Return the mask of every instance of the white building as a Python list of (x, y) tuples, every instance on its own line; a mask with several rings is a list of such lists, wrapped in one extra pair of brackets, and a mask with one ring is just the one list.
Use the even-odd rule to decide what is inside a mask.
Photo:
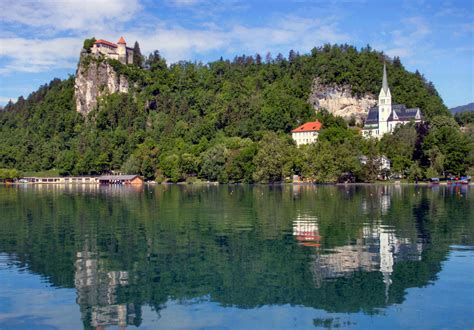
[(421, 122), (421, 112), (419, 108), (412, 108), (408, 109), (404, 104), (392, 104), (392, 100), (390, 90), (388, 86), (386, 67), (384, 63), (382, 87), (380, 91), (378, 101), (378, 105), (370, 109), (364, 125), (363, 132), (363, 137), (372, 137), (381, 138), (386, 133), (391, 133), (397, 125), (405, 124), (411, 121), (417, 122)]
[(322, 124), (318, 121), (313, 122), (308, 122), (302, 125), (291, 131), (292, 133), (292, 139), (296, 142), (297, 146), (313, 143), (317, 141), (320, 128), (321, 130)]
[[(380, 172), (381, 171), (384, 170), (390, 170), (390, 166), (391, 162), (390, 161), (387, 157), (382, 155), (378, 157), (374, 160), (378, 163)], [(364, 165), (367, 164), (368, 159), (366, 156), (362, 156), (359, 158), (361, 163), (362, 164)]]
[(118, 60), (124, 64), (133, 64), (134, 49), (126, 46), (125, 40), (122, 36), (116, 44), (103, 39), (100, 39), (95, 42), (91, 50), (92, 54), (101, 54), (109, 58)]

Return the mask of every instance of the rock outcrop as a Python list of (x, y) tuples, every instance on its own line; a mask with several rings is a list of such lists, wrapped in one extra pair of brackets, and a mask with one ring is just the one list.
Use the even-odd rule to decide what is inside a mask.
[(80, 59), (75, 80), (75, 90), (76, 110), (85, 116), (97, 106), (97, 101), (100, 96), (119, 92), (124, 93), (128, 93), (129, 89), (129, 83), (126, 77), (117, 73), (111, 65), (106, 61), (98, 57), (91, 54), (86, 54), (82, 53)]
[(370, 108), (376, 104), (376, 99), (373, 94), (366, 93), (364, 96), (360, 97), (353, 96), (351, 90), (350, 86), (329, 86), (322, 84), (319, 78), (314, 78), (310, 96), (308, 101), (314, 108), (317, 111), (324, 108), (334, 115), (342, 117), (348, 120), (353, 116), (358, 123), (365, 119)]

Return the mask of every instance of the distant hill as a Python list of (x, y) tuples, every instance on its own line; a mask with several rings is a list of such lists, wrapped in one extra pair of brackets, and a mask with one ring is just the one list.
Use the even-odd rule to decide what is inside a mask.
[(472, 102), (470, 103), (465, 105), (459, 106), (449, 109), (452, 114), (454, 114), (462, 112), (469, 112), (474, 111), (474, 102)]
[[(143, 67), (136, 65), (125, 65), (116, 60), (99, 57), (82, 50), (76, 75), (64, 80), (56, 79), (41, 87), (26, 98), (20, 97), (17, 102), (6, 105), (5, 110), (0, 112), (0, 168), (14, 168), (24, 171), (58, 170), (62, 174), (99, 174), (117, 170), (126, 173), (138, 173), (147, 179), (170, 178), (174, 181), (197, 177), (213, 181), (250, 182), (261, 167), (256, 153), (279, 151), (286, 156), (296, 152), (288, 141), (290, 131), (301, 123), (316, 119), (313, 103), (309, 102), (316, 77), (324, 98), (333, 89), (341, 100), (346, 90), (354, 96), (377, 95), (380, 90), (383, 63), (387, 65), (389, 83), (393, 100), (408, 107), (420, 107), (426, 119), (449, 113), (434, 86), (418, 72), (408, 72), (398, 58), (391, 59), (369, 47), (360, 50), (348, 45), (324, 45), (303, 56), (291, 50), (287, 58), (280, 54), (274, 58), (268, 53), (263, 60), (260, 54), (236, 56), (233, 60), (220, 60), (206, 64), (183, 62), (167, 65), (157, 50), (145, 59)], [(83, 111), (75, 102), (88, 99), (75, 97), (75, 89), (82, 95), (96, 96), (96, 102)], [(267, 140), (281, 135), (281, 144), (267, 148)]]

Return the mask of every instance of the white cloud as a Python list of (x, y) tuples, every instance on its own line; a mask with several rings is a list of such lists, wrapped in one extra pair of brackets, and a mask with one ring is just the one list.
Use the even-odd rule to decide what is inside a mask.
[(58, 38), (46, 40), (17, 38), (0, 38), (0, 58), (6, 58), (6, 64), (0, 68), (0, 74), (9, 74), (13, 72), (40, 72), (55, 68), (72, 68), (76, 65), (80, 50), (82, 46), (82, 40), (78, 38)]
[(190, 60), (193, 54), (200, 53), (206, 53), (224, 47), (227, 42), (225, 33), (219, 31), (209, 30), (198, 30), (186, 29), (179, 27), (172, 27), (170, 28), (157, 28), (153, 34), (136, 34), (128, 38), (131, 40), (139, 40), (142, 51), (145, 55), (154, 50), (158, 50), (167, 58), (168, 62), (173, 62), (185, 59)]
[(241, 25), (235, 25), (225, 30), (211, 26), (200, 29), (187, 29), (180, 27), (171, 27), (161, 26), (154, 30), (152, 34), (140, 33), (132, 33), (128, 39), (139, 40), (143, 53), (147, 53), (157, 49), (166, 57), (169, 62), (192, 59), (194, 55), (201, 55), (218, 50), (224, 55), (245, 53), (250, 54), (258, 52), (262, 54), (268, 51), (274, 52), (281, 51), (286, 52), (292, 49), (307, 52), (313, 47), (326, 42), (336, 43), (348, 41), (350, 37), (346, 34), (338, 32), (334, 22), (330, 20), (309, 19), (295, 16), (291, 16), (275, 21), (272, 26), (259, 26), (253, 27)]
[(431, 33), (431, 29), (424, 19), (420, 17), (412, 17), (403, 20), (401, 24), (404, 28), (395, 30), (391, 34), (391, 39), (390, 44), (392, 45), (390, 48), (382, 47), (386, 49), (386, 53), (390, 56), (397, 56), (407, 58), (413, 60), (413, 57), (417, 55), (422, 48), (426, 48), (427, 38)]
[[(207, 56), (213, 52), (228, 56), (244, 53), (248, 54), (272, 52), (288, 52), (291, 48), (305, 53), (312, 48), (326, 42), (336, 43), (349, 41), (349, 36), (338, 31), (336, 21), (330, 17), (322, 19), (307, 18), (298, 16), (289, 16), (274, 18), (271, 22), (254, 26), (225, 22), (216, 25), (213, 21), (190, 28), (181, 26), (174, 21), (163, 21), (156, 17), (148, 17), (146, 12), (142, 11), (138, 0), (84, 0), (25, 2), (8, 0), (9, 14), (4, 17), (5, 21), (23, 26), (43, 33), (25, 37), (6, 35), (0, 35), (0, 76), (14, 72), (40, 72), (62, 68), (75, 69), (83, 39), (93, 35), (98, 38), (102, 38), (115, 41), (122, 33), (131, 46), (135, 40), (139, 41), (143, 54), (159, 49), (169, 63)], [(191, 6), (203, 0), (173, 0), (174, 5)], [(138, 13), (143, 18), (139, 21), (134, 19)], [(133, 28), (125, 28), (133, 19)]]
[(138, 0), (80, 0), (58, 1), (49, 0), (37, 1), (27, 1), (5, 0), (2, 5), (3, 8), (8, 8), (8, 14), (2, 16), (3, 22), (18, 23), (32, 27), (50, 27), (58, 31), (71, 30), (76, 31), (89, 31), (102, 26), (109, 26), (125, 22), (131, 19), (140, 8)]

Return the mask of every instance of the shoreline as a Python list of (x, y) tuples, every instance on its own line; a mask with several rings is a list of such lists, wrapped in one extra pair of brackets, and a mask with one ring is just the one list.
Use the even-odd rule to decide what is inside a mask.
[(416, 183), (412, 182), (393, 182), (389, 181), (385, 182), (379, 181), (381, 182), (367, 182), (345, 183), (315, 183), (311, 182), (291, 183), (284, 182), (266, 183), (230, 183), (208, 182), (198, 182), (192, 183), (180, 182), (176, 183), (168, 182), (163, 183), (149, 182), (145, 182), (139, 185), (133, 184), (103, 184), (96, 182), (76, 182), (72, 183), (58, 182), (0, 182), (0, 185), (7, 186), (33, 186), (37, 185), (72, 186), (121, 186), (162, 185), (175, 185), (182, 186), (193, 185), (198, 186), (239, 185), (279, 186), (375, 186), (379, 185), (381, 186), (388, 185), (419, 186), (433, 187), (440, 186), (474, 186), (474, 182), (466, 183), (453, 183), (441, 182), (437, 184), (433, 184), (428, 182), (420, 182)]

